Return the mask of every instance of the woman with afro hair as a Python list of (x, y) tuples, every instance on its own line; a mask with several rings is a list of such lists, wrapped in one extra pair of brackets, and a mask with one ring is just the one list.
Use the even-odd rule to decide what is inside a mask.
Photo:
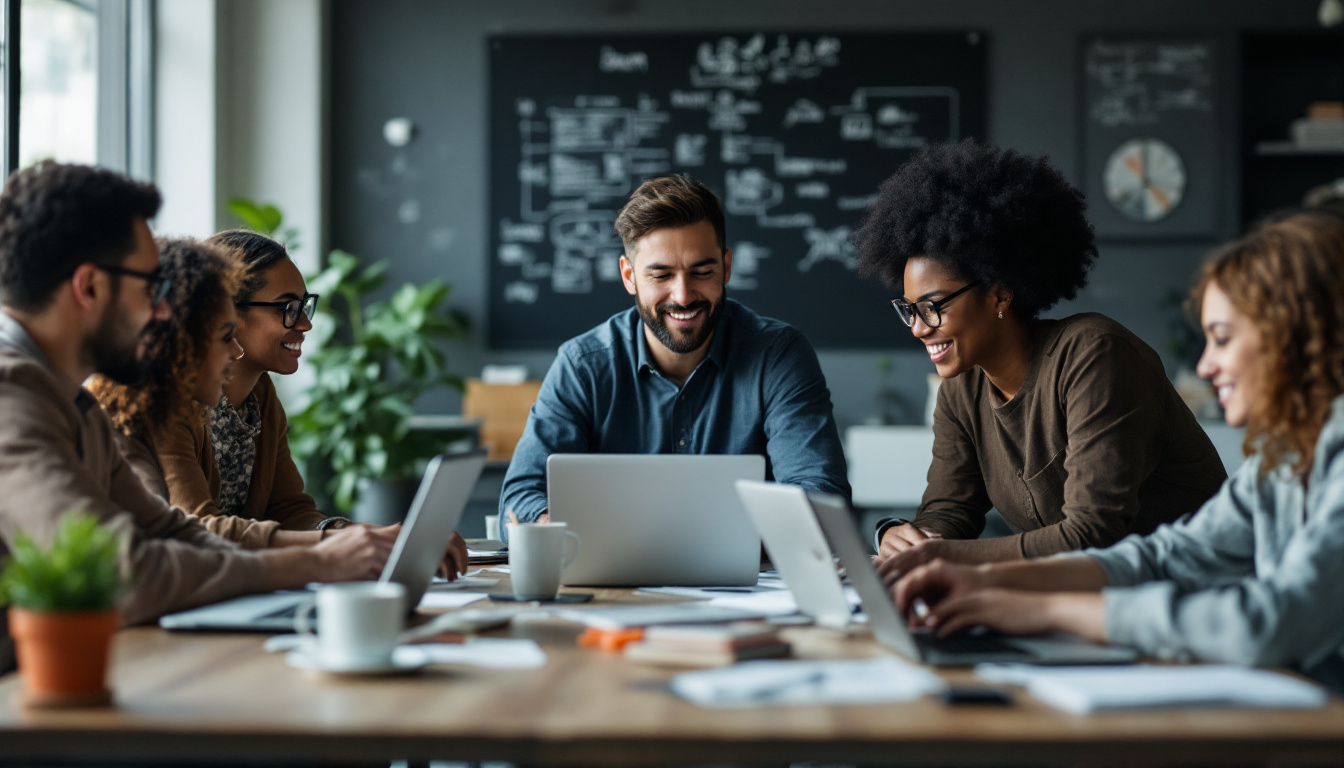
[[(1167, 379), (1159, 355), (1124, 327), (1099, 313), (1043, 320), (1040, 313), (1082, 289), (1097, 253), (1083, 195), (1044, 159), (968, 140), (922, 149), (881, 186), (873, 209), (855, 236), (861, 270), (903, 290), (893, 302), (899, 316), (925, 348), (943, 380), (935, 406), (933, 459), (919, 513), (909, 525), (884, 520), (877, 533), (882, 572), (890, 583), (912, 567), (937, 558), (966, 563), (1014, 560), (1113, 544), (1130, 533), (1147, 533), (1196, 509), (1215, 493), (1227, 474), (1211, 442)], [(1016, 534), (1007, 538), (979, 539), (988, 510), (996, 508)]]

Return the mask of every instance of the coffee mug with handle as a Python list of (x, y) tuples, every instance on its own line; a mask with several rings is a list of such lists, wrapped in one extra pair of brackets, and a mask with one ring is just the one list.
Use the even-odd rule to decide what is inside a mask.
[(560, 522), (511, 524), (509, 528), (509, 555), (510, 577), (514, 596), (520, 599), (535, 600), (547, 600), (556, 598), (560, 584), (563, 569), (571, 563), (578, 552), (579, 535), (567, 529), (567, 524)]
[[(351, 582), (324, 585), (318, 589), (316, 596), (301, 607), (296, 616), (296, 632), (302, 635), (316, 635), (312, 648), (314, 659), (320, 666), (337, 671), (376, 670), (391, 666), (393, 654), (407, 614), (405, 588), (399, 583)], [(316, 622), (311, 616), (315, 608), (317, 612)]]

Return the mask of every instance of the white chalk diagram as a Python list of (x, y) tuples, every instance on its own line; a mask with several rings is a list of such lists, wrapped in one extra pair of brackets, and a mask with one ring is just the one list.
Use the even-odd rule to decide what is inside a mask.
[(1099, 91), (1089, 106), (1090, 118), (1106, 128), (1150, 125), (1160, 121), (1162, 113), (1181, 112), (1208, 112), (1212, 110), (1212, 72), (1211, 51), (1208, 45), (1201, 43), (1137, 43), (1096, 41), (1088, 47), (1087, 73)]
[(797, 265), (799, 272), (807, 272), (819, 263), (827, 261), (836, 261), (850, 271), (857, 269), (857, 261), (853, 246), (850, 241), (851, 229), (847, 224), (830, 230), (815, 228), (806, 229), (803, 236), (809, 247), (805, 257)]
[[(517, 216), (499, 222), (497, 263), (511, 270), (502, 295), (508, 303), (536, 304), (544, 289), (559, 294), (585, 294), (601, 289), (598, 284), (619, 281), (619, 258), (624, 249), (612, 229), (616, 213), (641, 179), (705, 165), (712, 159), (727, 167), (720, 188), (728, 215), (753, 219), (759, 228), (798, 231), (797, 270), (808, 273), (831, 261), (848, 271), (856, 268), (849, 227), (824, 228), (815, 220), (818, 201), (828, 201), (848, 217), (867, 206), (872, 197), (836, 194), (849, 167), (845, 157), (806, 157), (789, 152), (790, 131), (822, 129), (843, 143), (868, 143), (880, 149), (916, 149), (930, 142), (958, 138), (959, 92), (951, 87), (867, 87), (855, 89), (843, 103), (822, 104), (807, 98), (797, 98), (775, 122), (767, 122), (756, 93), (770, 86), (811, 79), (840, 64), (841, 42), (833, 37), (756, 36), (725, 36), (699, 43), (684, 88), (673, 88), (662, 100), (643, 93), (633, 101), (610, 95), (578, 95), (568, 104), (542, 109), (532, 97), (514, 101), (522, 149), (517, 173), (521, 191)], [(762, 261), (772, 256), (770, 248), (744, 241), (730, 244), (734, 253), (731, 289), (757, 290)], [(598, 71), (636, 75), (648, 71), (648, 53), (604, 44), (597, 60)], [(704, 114), (703, 131), (680, 129), (675, 134), (666, 130), (674, 114)]]

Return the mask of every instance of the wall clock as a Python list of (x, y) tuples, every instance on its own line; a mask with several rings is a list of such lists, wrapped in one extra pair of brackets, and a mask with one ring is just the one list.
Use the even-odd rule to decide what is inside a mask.
[(1103, 182), (1105, 197), (1122, 215), (1133, 221), (1146, 223), (1159, 221), (1169, 215), (1180, 203), (1184, 195), (1187, 179), (1185, 166), (1179, 154), (1166, 142), (1153, 138), (1135, 138), (1123, 142), (1107, 158), (1103, 172)]

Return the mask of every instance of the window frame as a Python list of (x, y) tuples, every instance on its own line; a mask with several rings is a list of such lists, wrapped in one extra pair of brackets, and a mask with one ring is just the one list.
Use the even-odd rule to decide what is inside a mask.
[[(97, 51), (96, 164), (145, 180), (153, 179), (154, 79), (153, 75), (154, 29), (154, 0), (65, 0), (95, 11), (97, 21)], [(3, 16), (2, 68), (3, 123), (0, 127), (0, 160), (6, 177), (18, 169), (22, 28), (22, 0), (0, 0), (0, 12)]]

